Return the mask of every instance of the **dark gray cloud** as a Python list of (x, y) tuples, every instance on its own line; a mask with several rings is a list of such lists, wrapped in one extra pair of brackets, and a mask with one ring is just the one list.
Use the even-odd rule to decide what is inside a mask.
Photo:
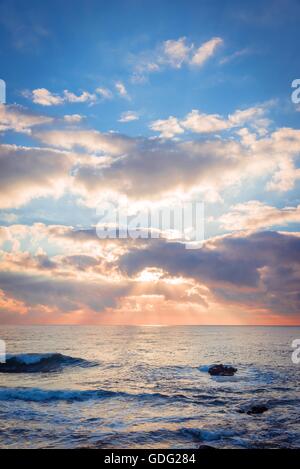
[(131, 276), (147, 267), (153, 267), (165, 269), (172, 275), (180, 275), (194, 279), (209, 286), (221, 298), (242, 303), (265, 307), (286, 314), (291, 313), (300, 315), (300, 238), (291, 234), (274, 232), (259, 232), (250, 234), (231, 235), (215, 239), (208, 242), (200, 250), (187, 250), (183, 244), (167, 242), (162, 240), (149, 242), (146, 246), (130, 251), (120, 259), (120, 268)]
[(128, 285), (120, 283), (115, 283), (104, 280), (100, 281), (69, 279), (30, 274), (26, 273), (8, 272), (0, 272), (0, 287), (5, 293), (16, 300), (24, 302), (28, 307), (35, 307), (39, 305), (44, 305), (51, 308), (57, 308), (63, 312), (75, 310), (79, 308), (89, 308), (95, 311), (101, 311), (107, 307), (114, 306), (118, 298), (128, 293), (129, 289)]

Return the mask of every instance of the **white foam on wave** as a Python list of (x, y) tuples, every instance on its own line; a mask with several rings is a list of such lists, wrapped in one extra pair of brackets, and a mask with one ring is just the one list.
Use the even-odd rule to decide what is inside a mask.
[(203, 365), (199, 367), (199, 371), (204, 372), (208, 372), (212, 365)]
[(98, 366), (99, 362), (91, 362), (81, 358), (63, 355), (59, 353), (25, 353), (21, 354), (8, 354), (4, 363), (0, 364), (0, 373), (23, 373), (46, 372), (61, 370), (65, 367), (70, 366), (80, 366), (85, 367)]
[(48, 359), (54, 356), (56, 354), (50, 353), (39, 354), (35, 353), (29, 353), (27, 354), (17, 354), (19, 355), (7, 354), (6, 357), (6, 361), (10, 360), (14, 360), (21, 364), (29, 365), (36, 364), (42, 361), (43, 360)]

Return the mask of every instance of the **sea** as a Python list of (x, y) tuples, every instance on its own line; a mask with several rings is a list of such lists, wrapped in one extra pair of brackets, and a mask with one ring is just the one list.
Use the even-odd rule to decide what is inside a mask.
[[(196, 326), (0, 326), (0, 339), (6, 343), (6, 363), (0, 364), (0, 448), (102, 448), (111, 449), (134, 448), (196, 449), (202, 445), (218, 448), (300, 448), (300, 365), (292, 362), (293, 341), (300, 338), (300, 327)], [(235, 375), (224, 377), (210, 375), (207, 370), (214, 364), (232, 365), (238, 369)], [(263, 405), (267, 410), (261, 414), (252, 414), (251, 408)]]

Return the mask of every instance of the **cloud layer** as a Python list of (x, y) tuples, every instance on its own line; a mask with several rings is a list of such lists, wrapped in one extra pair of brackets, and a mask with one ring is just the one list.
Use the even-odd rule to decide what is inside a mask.
[[(0, 246), (9, 242), (15, 246), (10, 253), (0, 250), (1, 261), (0, 278), (0, 312), (3, 323), (85, 323), (146, 323), (160, 317), (160, 322), (188, 324), (195, 323), (218, 324), (272, 324), (277, 323), (296, 324), (300, 305), (298, 286), (300, 278), (300, 239), (298, 235), (280, 232), (242, 233), (214, 238), (206, 241), (202, 249), (190, 251), (185, 249), (183, 244), (162, 240), (138, 240), (127, 243), (121, 240), (98, 240), (94, 230), (75, 230), (66, 226), (47, 226), (39, 224), (31, 227), (16, 225), (0, 230)], [(40, 247), (36, 253), (22, 248), (27, 238), (34, 247), (38, 240), (41, 247), (46, 239), (53, 254), (47, 255)]]

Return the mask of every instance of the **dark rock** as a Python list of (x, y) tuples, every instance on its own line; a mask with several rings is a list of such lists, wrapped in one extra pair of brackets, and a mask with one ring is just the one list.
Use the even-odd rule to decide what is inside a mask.
[(228, 366), (220, 364), (221, 365), (215, 365), (211, 367), (210, 367), (208, 371), (210, 375), (215, 376), (234, 376), (234, 375), (238, 370), (235, 368), (231, 366)]
[(267, 411), (268, 411), (268, 408), (265, 406), (261, 405), (257, 405), (250, 408), (247, 412), (248, 415), (258, 415), (262, 414)]

